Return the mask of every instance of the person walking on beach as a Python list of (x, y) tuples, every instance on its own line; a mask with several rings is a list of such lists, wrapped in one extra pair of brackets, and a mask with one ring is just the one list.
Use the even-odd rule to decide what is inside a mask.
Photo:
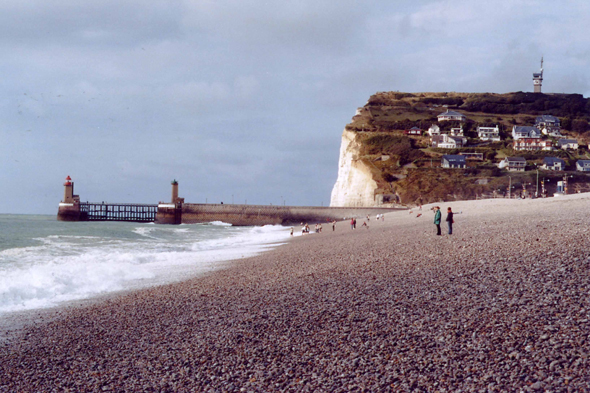
[(440, 226), (441, 220), (441, 214), (440, 207), (436, 206), (434, 208), (435, 217), (434, 215), (434, 224), (436, 225), (437, 229), (437, 235), (441, 235), (441, 230)]
[(355, 217), (353, 220), (353, 225), (355, 230), (356, 228), (357, 221)]
[(448, 207), (446, 220), (448, 227), (448, 234), (451, 235), (452, 233), (452, 226), (454, 222), (453, 215), (454, 217), (454, 213), (452, 211), (451, 207)]
[(333, 219), (332, 224), (333, 231), (335, 231), (335, 229), (336, 221), (334, 220)]
[(352, 218), (350, 222), (351, 228), (351, 230), (354, 229), (354, 219)]

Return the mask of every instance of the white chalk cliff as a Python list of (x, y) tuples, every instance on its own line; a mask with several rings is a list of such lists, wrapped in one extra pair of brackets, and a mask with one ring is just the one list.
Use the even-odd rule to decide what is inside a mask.
[(374, 194), (377, 187), (377, 183), (373, 179), (370, 168), (358, 159), (361, 145), (356, 139), (357, 133), (345, 130), (342, 135), (342, 138), (339, 161), (338, 177), (332, 191), (330, 207), (369, 207), (378, 205)]

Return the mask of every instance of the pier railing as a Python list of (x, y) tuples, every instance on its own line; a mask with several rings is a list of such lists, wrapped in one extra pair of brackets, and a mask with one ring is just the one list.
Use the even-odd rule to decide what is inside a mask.
[(102, 203), (80, 202), (80, 217), (82, 221), (120, 221), (143, 222), (154, 222), (158, 209), (158, 204), (146, 204), (106, 203)]

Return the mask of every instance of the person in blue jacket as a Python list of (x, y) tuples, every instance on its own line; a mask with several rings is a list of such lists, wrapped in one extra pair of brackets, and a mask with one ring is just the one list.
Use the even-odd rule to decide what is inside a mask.
[(448, 227), (448, 234), (451, 235), (453, 227), (452, 226), (454, 222), (454, 217), (453, 219), (454, 214), (452, 211), (451, 207), (448, 207), (446, 220)]
[(437, 235), (441, 235), (441, 230), (440, 226), (441, 220), (441, 213), (440, 208), (439, 206), (435, 206), (434, 209), (435, 216), (434, 217), (434, 224), (436, 225), (437, 229)]

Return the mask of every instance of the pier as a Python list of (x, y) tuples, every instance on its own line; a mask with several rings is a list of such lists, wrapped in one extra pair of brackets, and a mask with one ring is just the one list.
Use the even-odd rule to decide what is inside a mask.
[(297, 225), (301, 223), (323, 223), (334, 220), (338, 221), (354, 217), (358, 218), (405, 209), (404, 207), (338, 207), (243, 205), (237, 204), (203, 204), (185, 203), (184, 198), (178, 198), (178, 182), (172, 181), (172, 202), (161, 202), (157, 204), (113, 203), (80, 202), (79, 196), (74, 194), (74, 183), (68, 175), (65, 184), (64, 198), (59, 204), (57, 219), (61, 221), (117, 221), (140, 222), (154, 222), (158, 224), (190, 224), (220, 221), (238, 226), (269, 225)]
[(155, 222), (158, 209), (158, 204), (141, 204), (119, 203), (115, 204), (105, 203), (80, 202), (80, 213), (81, 221), (119, 221), (142, 222)]

